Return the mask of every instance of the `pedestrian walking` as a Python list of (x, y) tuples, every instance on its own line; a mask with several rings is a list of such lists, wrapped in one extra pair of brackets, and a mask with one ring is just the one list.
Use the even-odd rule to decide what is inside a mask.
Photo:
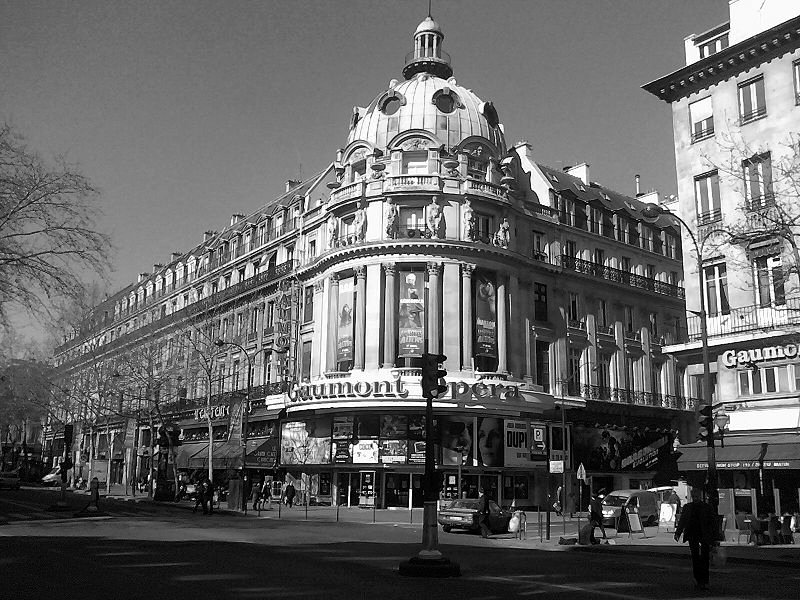
[(296, 490), (293, 484), (289, 482), (286, 488), (285, 495), (286, 499), (286, 503), (289, 508), (293, 507), (294, 498), (296, 493)]
[(487, 488), (483, 488), (481, 495), (478, 502), (478, 521), (482, 538), (489, 538), (491, 534), (491, 530), (489, 524), (490, 506), (488, 494), (489, 490)]
[(562, 516), (562, 509), (563, 509), (561, 501), (562, 490), (562, 486), (559, 486), (556, 491), (554, 496), (555, 500), (552, 506), (555, 511), (557, 516)]
[(689, 543), (693, 567), (693, 573), (697, 588), (705, 590), (709, 583), (709, 570), (710, 546), (717, 541), (714, 534), (716, 520), (711, 506), (702, 500), (702, 492), (700, 488), (692, 487), (690, 491), (691, 501), (684, 506), (674, 535), (675, 541), (679, 541), (682, 533), (683, 541)]
[(192, 511), (196, 513), (198, 506), (202, 507), (203, 514), (207, 514), (207, 503), (205, 487), (205, 481), (199, 481), (196, 486), (195, 504)]
[(263, 484), (261, 493), (262, 497), (262, 505), (266, 500), (267, 506), (267, 510), (272, 510), (272, 502), (271, 485), (271, 481), (265, 480)]
[(253, 510), (256, 511), (260, 510), (261, 496), (261, 486), (258, 481), (254, 481), (252, 488), (252, 494)]
[(212, 480), (207, 477), (206, 478), (203, 484), (205, 500), (204, 509), (203, 513), (209, 515), (213, 514), (214, 508), (214, 486)]
[(590, 521), (592, 528), (592, 538), (594, 538), (594, 528), (599, 527), (601, 531), (603, 539), (607, 538), (603, 523), (602, 508), (602, 504), (599, 495), (605, 490), (601, 490), (596, 492), (593, 492), (590, 498)]

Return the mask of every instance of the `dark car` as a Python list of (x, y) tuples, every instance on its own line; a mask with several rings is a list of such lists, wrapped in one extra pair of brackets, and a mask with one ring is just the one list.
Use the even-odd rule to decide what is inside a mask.
[[(438, 521), (444, 532), (449, 532), (455, 529), (464, 529), (475, 532), (479, 531), (478, 516), (479, 499), (460, 499), (452, 502), (439, 512)], [(494, 501), (489, 501), (489, 527), (492, 533), (508, 533), (508, 525), (512, 515), (509, 511), (501, 509)]]
[(18, 470), (14, 470), (12, 471), (8, 471), (0, 472), (0, 488), (6, 487), (12, 490), (20, 490), (20, 479)]

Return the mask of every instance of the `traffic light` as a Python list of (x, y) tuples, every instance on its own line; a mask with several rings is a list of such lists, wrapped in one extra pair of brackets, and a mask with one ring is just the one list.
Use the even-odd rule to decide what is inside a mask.
[(440, 385), (440, 380), (446, 376), (448, 373), (439, 366), (446, 361), (446, 356), (438, 354), (424, 353), (422, 356), (422, 393), (423, 397), (430, 399), (436, 398), (442, 396), (447, 390), (447, 385)]
[(698, 438), (705, 443), (711, 436), (713, 439), (714, 429), (714, 419), (711, 405), (703, 405), (698, 412), (698, 426), (699, 424)]

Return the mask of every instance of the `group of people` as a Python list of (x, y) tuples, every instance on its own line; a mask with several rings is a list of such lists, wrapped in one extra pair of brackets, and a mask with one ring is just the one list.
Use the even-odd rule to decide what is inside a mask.
[(209, 515), (213, 514), (214, 506), (214, 483), (207, 477), (206, 477), (197, 483), (196, 488), (195, 505), (192, 512), (196, 512), (198, 507), (202, 507), (202, 513), (205, 515)]
[[(272, 510), (272, 499), (273, 501), (272, 489), (273, 481), (266, 479), (262, 482), (256, 482), (244, 490), (252, 502), (253, 511), (264, 510), (266, 504), (266, 510)], [(296, 493), (296, 489), (291, 481), (282, 486), (280, 501), (290, 508), (294, 505)]]

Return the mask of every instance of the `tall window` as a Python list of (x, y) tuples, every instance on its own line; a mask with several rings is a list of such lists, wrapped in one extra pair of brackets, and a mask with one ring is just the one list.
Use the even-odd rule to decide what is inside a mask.
[(400, 209), (400, 217), (399, 219), (401, 228), (405, 228), (407, 237), (412, 237), (418, 234), (421, 235), (421, 232), (425, 230), (425, 225), (422, 208), (413, 208), (405, 207)]
[(765, 153), (746, 160), (742, 162), (747, 207), (751, 210), (758, 210), (766, 207), (772, 204), (773, 196), (772, 182), (771, 159), (770, 153)]
[(665, 234), (665, 252), (667, 257), (673, 259), (677, 258), (677, 240), (675, 236), (669, 234)]
[(308, 248), (309, 260), (315, 259), (316, 255), (316, 240), (310, 240), (308, 244)]
[(766, 107), (764, 81), (763, 76), (759, 76), (738, 85), (740, 124), (744, 124), (757, 119), (766, 115)]
[(795, 104), (800, 106), (800, 60), (798, 60), (793, 63), (793, 78), (794, 82)]
[(309, 285), (304, 290), (304, 301), (303, 320), (305, 324), (313, 320), (314, 296), (314, 285)]
[(275, 305), (275, 301), (271, 301), (266, 304), (265, 322), (264, 324), (265, 328), (270, 328), (274, 327)]
[(624, 327), (626, 332), (633, 332), (635, 327), (634, 320), (633, 310), (632, 306), (628, 305), (624, 305), (623, 317), (624, 319)]
[(534, 231), (532, 233), (532, 257), (536, 260), (547, 261), (547, 243), (545, 233)]
[(714, 127), (711, 96), (690, 104), (689, 108), (691, 124), (691, 137), (692, 143), (711, 136), (714, 134)]
[(238, 336), (242, 334), (244, 323), (244, 314), (240, 312), (236, 316), (236, 336)]
[(592, 233), (601, 234), (602, 236), (603, 230), (603, 214), (601, 209), (594, 207), (590, 207), (590, 230)]
[(304, 341), (302, 345), (301, 374), (302, 379), (305, 381), (309, 380), (311, 376), (312, 341)]
[(631, 273), (631, 259), (628, 257), (621, 257), (619, 265), (620, 270), (626, 273)]
[(581, 350), (570, 346), (568, 354), (567, 367), (567, 378), (568, 376), (567, 388), (571, 394), (578, 394), (581, 386), (581, 374), (580, 370), (581, 354)]
[(654, 248), (653, 241), (653, 232), (651, 228), (643, 224), (641, 226), (642, 231), (641, 242), (641, 247), (644, 249), (652, 252)]
[(569, 292), (568, 311), (568, 321), (578, 321), (580, 317), (579, 312), (579, 295), (574, 292)]
[(785, 304), (784, 276), (781, 259), (780, 255), (770, 256), (758, 257), (753, 260), (753, 266), (756, 283), (756, 300), (759, 305), (763, 307), (770, 306), (771, 304), (780, 305)]
[(544, 284), (534, 282), (534, 319), (537, 321), (547, 321), (548, 317), (547, 300), (547, 286)]
[(578, 254), (576, 242), (573, 240), (567, 240), (564, 244), (564, 254), (571, 258), (577, 258)]
[(719, 180), (717, 170), (712, 172), (695, 177), (695, 193), (696, 207), (698, 218), (698, 224), (701, 225), (721, 219), (720, 201)]
[(258, 322), (261, 310), (261, 306), (255, 306), (252, 311), (250, 320), (249, 331), (250, 334), (255, 334), (258, 329)]
[(549, 392), (550, 386), (550, 369), (549, 365), (550, 343), (546, 341), (539, 340), (537, 339), (535, 343), (535, 356), (536, 384), (542, 387), (544, 392)]
[(707, 311), (709, 316), (715, 316), (719, 314), (730, 314), (730, 309), (728, 297), (726, 263), (718, 263), (711, 265), (705, 266), (703, 270), (705, 287)]
[(494, 232), (492, 228), (492, 217), (486, 214), (476, 213), (475, 216), (475, 223), (477, 239), (488, 241)]
[(603, 249), (595, 248), (594, 253), (593, 260), (595, 264), (603, 266), (605, 265), (605, 253)]
[(232, 390), (238, 390), (240, 386), (240, 372), (241, 366), (239, 360), (234, 361), (232, 371), (233, 381), (233, 385)]
[(428, 174), (428, 160), (427, 151), (421, 152), (404, 152), (402, 162), (402, 172), (409, 175), (420, 174)]
[(611, 386), (610, 372), (611, 356), (606, 354), (598, 354), (598, 361), (597, 369), (598, 379), (598, 383), (599, 387), (605, 390), (609, 390)]
[(263, 366), (262, 383), (265, 384), (271, 383), (272, 379), (272, 356), (271, 352), (264, 352)]
[(628, 243), (628, 220), (621, 216), (617, 216), (617, 240), (621, 242)]
[(604, 328), (608, 326), (608, 310), (607, 301), (604, 299), (598, 299), (597, 318), (597, 326)]

